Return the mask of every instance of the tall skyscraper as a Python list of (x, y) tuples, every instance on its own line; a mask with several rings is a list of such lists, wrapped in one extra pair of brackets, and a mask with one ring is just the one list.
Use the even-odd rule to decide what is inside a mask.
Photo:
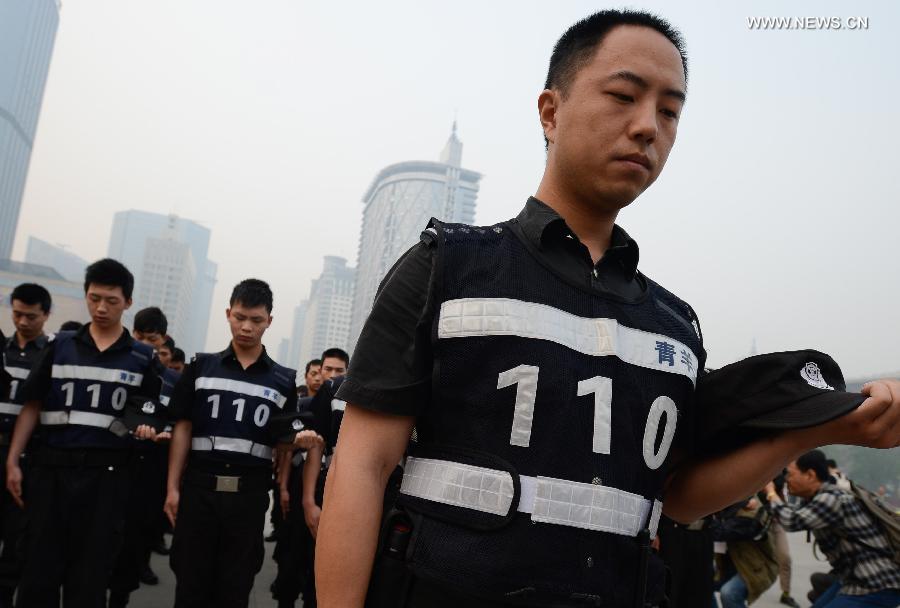
[(214, 287), (216, 282), (217, 265), (207, 259), (210, 236), (209, 229), (195, 222), (176, 216), (132, 210), (115, 213), (108, 255), (124, 263), (135, 275), (135, 292), (133, 305), (125, 319), (126, 324), (130, 324), (136, 311), (147, 306), (159, 306), (169, 318), (170, 332), (179, 347), (189, 355), (204, 350)]
[(86, 267), (88, 262), (61, 246), (54, 245), (30, 235), (27, 244), (25, 262), (50, 267), (54, 269), (68, 281), (79, 282), (83, 281)]
[(59, 0), (0, 0), (0, 259), (9, 258), (11, 254), (40, 111), (59, 19)]
[(300, 358), (307, 311), (309, 306), (309, 300), (304, 300), (294, 309), (293, 326), (290, 342), (288, 359), (289, 363), (288, 366), (297, 369), (305, 365), (307, 361), (302, 361)]
[(463, 143), (458, 138), (454, 121), (452, 132), (440, 155), (440, 161), (408, 161), (390, 165), (379, 172), (363, 197), (364, 209), (360, 239), (350, 335), (351, 347), (355, 344), (366, 318), (370, 312), (377, 288), (387, 272), (405, 250), (417, 242), (420, 234), (431, 217), (450, 222), (473, 223), (477, 196), (481, 174), (461, 167)]
[(335, 256), (325, 256), (321, 275), (312, 281), (308, 303), (304, 321), (299, 360), (305, 362), (320, 355), (326, 348), (337, 347), (349, 350), (349, 337), (354, 285), (356, 273), (354, 269), (346, 266), (346, 259)]

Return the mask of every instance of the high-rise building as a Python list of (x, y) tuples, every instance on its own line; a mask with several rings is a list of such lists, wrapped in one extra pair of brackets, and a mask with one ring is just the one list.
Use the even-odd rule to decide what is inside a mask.
[(304, 368), (307, 361), (301, 361), (300, 357), (305, 326), (306, 316), (309, 304), (309, 300), (303, 300), (294, 310), (292, 334), (291, 333), (288, 360), (290, 363), (287, 365), (296, 369)]
[(0, 259), (9, 258), (11, 254), (36, 131), (58, 24), (60, 6), (58, 0), (0, 0)]
[(463, 143), (458, 138), (454, 121), (452, 132), (440, 155), (440, 161), (409, 161), (393, 164), (380, 171), (363, 197), (364, 209), (360, 239), (350, 335), (350, 346), (354, 345), (372, 306), (377, 288), (387, 272), (404, 251), (416, 243), (428, 220), (432, 217), (449, 222), (474, 223), (475, 207), (481, 174), (461, 167)]
[(27, 243), (25, 262), (49, 267), (54, 269), (68, 281), (79, 282), (83, 281), (85, 272), (88, 262), (61, 246), (51, 244), (35, 237), (30, 236)]
[(305, 362), (320, 355), (326, 348), (337, 347), (348, 350), (351, 315), (355, 277), (355, 269), (347, 267), (345, 258), (325, 255), (322, 274), (312, 281), (308, 303), (303, 326), (299, 360)]
[[(145, 251), (142, 266), (140, 270), (140, 282), (136, 281), (133, 312), (149, 306), (157, 306), (163, 310), (168, 320), (168, 333), (180, 342), (190, 333), (191, 311), (193, 300), (193, 289), (196, 282), (196, 266), (189, 246), (171, 237), (163, 236), (159, 238), (147, 238), (145, 242)], [(196, 352), (196, 348), (191, 348), (189, 352)]]
[(170, 333), (178, 345), (189, 355), (204, 350), (214, 287), (216, 282), (217, 265), (207, 259), (210, 236), (209, 229), (195, 222), (176, 216), (132, 210), (115, 213), (107, 255), (124, 263), (135, 276), (134, 302), (123, 321), (128, 325), (132, 322), (134, 312), (148, 306), (159, 306), (167, 316), (170, 324)]
[(290, 340), (287, 338), (282, 338), (279, 343), (275, 360), (280, 364), (296, 370), (296, 365), (291, 365), (288, 360), (290, 347)]

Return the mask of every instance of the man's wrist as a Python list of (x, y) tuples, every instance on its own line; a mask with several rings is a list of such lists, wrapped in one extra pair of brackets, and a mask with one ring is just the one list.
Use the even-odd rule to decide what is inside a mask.
[(766, 498), (769, 502), (771, 502), (775, 500), (779, 500), (780, 502), (780, 499), (779, 495), (775, 492), (771, 492), (767, 493)]

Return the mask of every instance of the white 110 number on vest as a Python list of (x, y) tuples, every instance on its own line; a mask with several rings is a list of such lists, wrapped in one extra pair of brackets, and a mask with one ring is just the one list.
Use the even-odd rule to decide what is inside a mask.
[[(516, 385), (516, 394), (510, 444), (514, 446), (529, 447), (537, 389), (539, 370), (537, 366), (521, 365), (499, 374), (497, 388), (501, 389)], [(649, 412), (643, 439), (643, 455), (646, 465), (651, 469), (658, 469), (665, 460), (674, 438), (678, 408), (669, 396), (659, 396), (654, 400)], [(612, 388), (612, 379), (600, 376), (596, 376), (577, 383), (577, 396), (594, 395), (594, 417), (592, 451), (599, 454), (611, 454)], [(666, 414), (666, 423), (659, 449), (655, 446), (662, 415)]]

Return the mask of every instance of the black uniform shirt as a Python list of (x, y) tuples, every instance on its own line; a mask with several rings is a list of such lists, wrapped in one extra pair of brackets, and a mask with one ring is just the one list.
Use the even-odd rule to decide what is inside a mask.
[(20, 366), (31, 368), (37, 360), (39, 355), (49, 342), (49, 337), (45, 335), (41, 335), (34, 339), (26, 343), (24, 347), (20, 347), (15, 334), (5, 341), (5, 361), (14, 364), (19, 361)]
[[(191, 361), (185, 368), (173, 391), (169, 407), (172, 418), (176, 420), (192, 419), (192, 413), (197, 373), (195, 361)], [(226, 349), (216, 354), (221, 360), (223, 365), (241, 371), (247, 375), (250, 382), (255, 375), (268, 372), (275, 363), (268, 355), (264, 346), (259, 358), (244, 370), (234, 351), (233, 347), (230, 343)], [(297, 396), (295, 390), (283, 394), (286, 399), (283, 410), (291, 412), (297, 411)]]
[[(432, 293), (436, 244), (434, 235), (427, 231), (422, 234), (422, 240), (405, 253), (388, 273), (379, 287), (372, 309), (354, 351), (347, 377), (337, 394), (338, 398), (365, 408), (386, 413), (416, 416), (430, 403), (432, 365), (431, 338), (432, 323), (436, 312)], [(604, 297), (630, 301), (638, 299), (647, 292), (647, 281), (637, 270), (639, 255), (638, 245), (620, 226), (614, 226), (609, 249), (595, 265), (587, 248), (554, 210), (532, 196), (510, 227), (539, 261), (575, 287), (588, 289)]]

